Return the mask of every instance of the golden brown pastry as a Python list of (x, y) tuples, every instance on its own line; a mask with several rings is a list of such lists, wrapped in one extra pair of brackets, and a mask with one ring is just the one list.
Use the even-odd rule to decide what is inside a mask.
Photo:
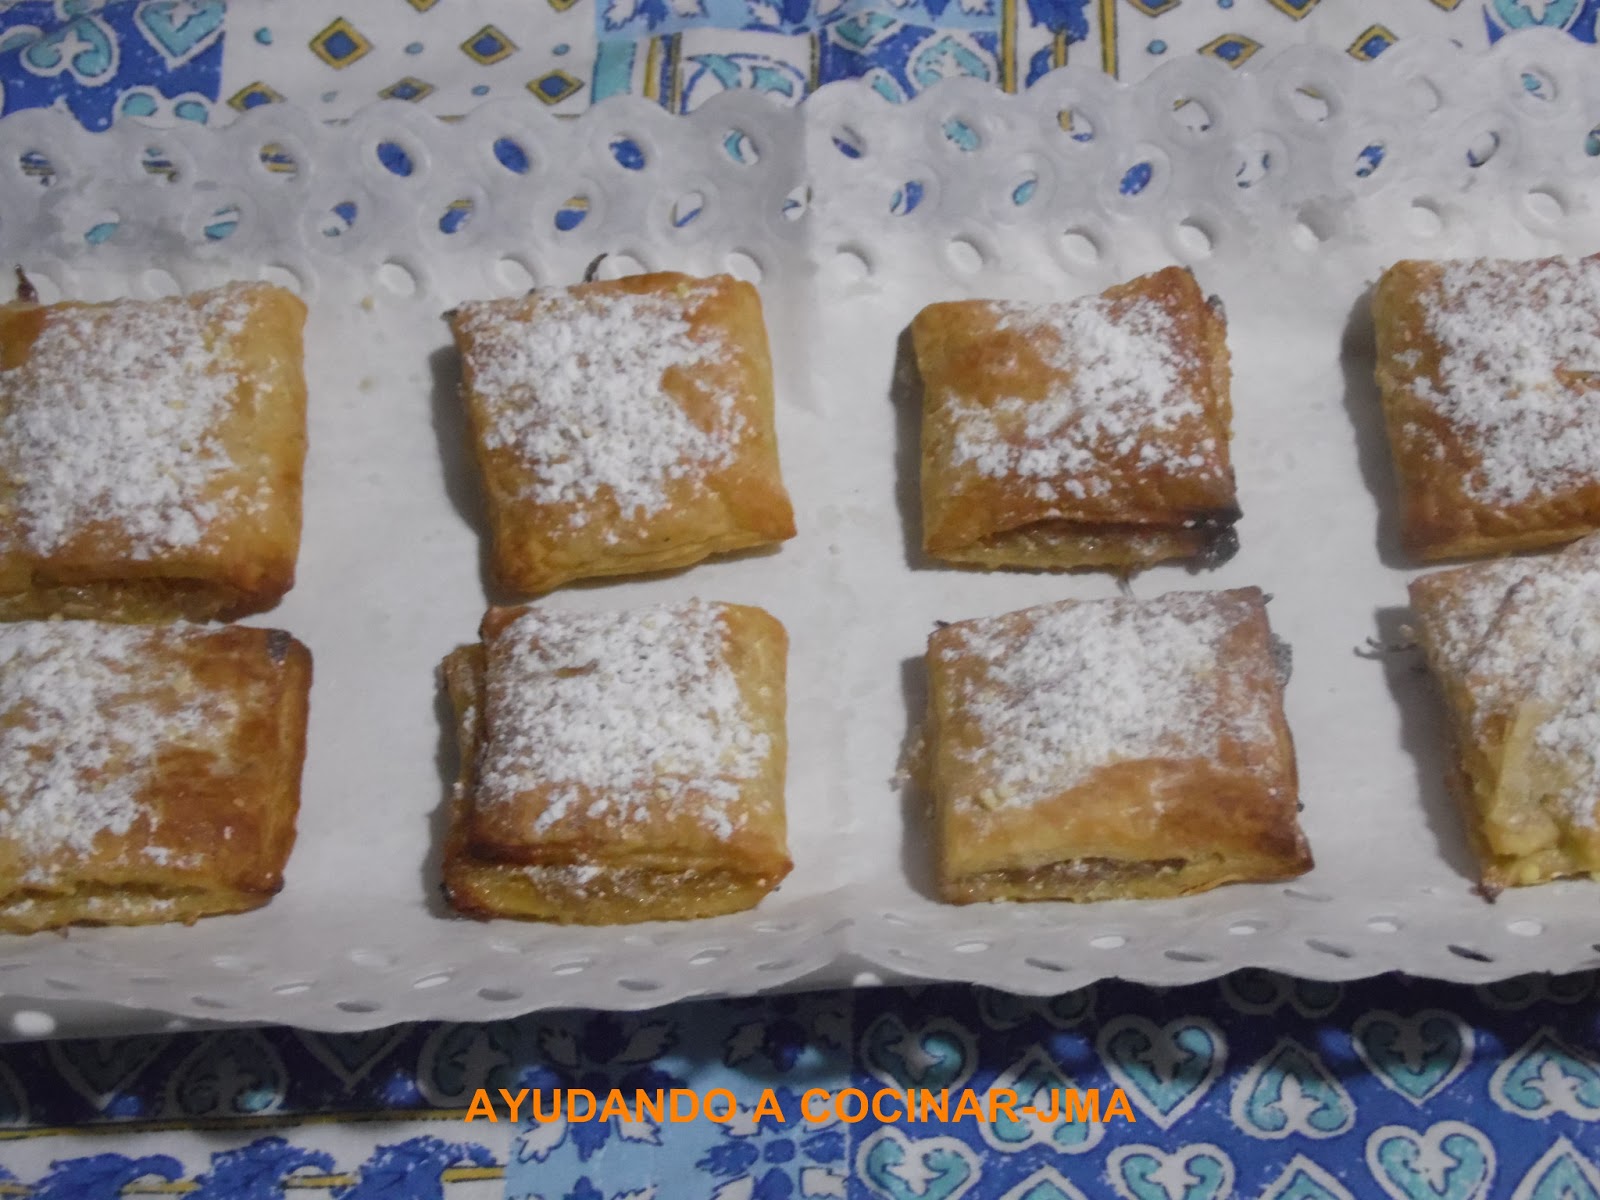
[(1205, 298), (1191, 272), (1174, 266), (1112, 288), (1099, 296), (1046, 305), (977, 300), (936, 303), (919, 312), (910, 329), (924, 393), (921, 462), (925, 550), (940, 560), (991, 567), (1064, 568), (1099, 565), (1132, 570), (1164, 559), (1197, 557), (1220, 563), (1238, 548), (1233, 526), (1240, 516), (1229, 452), (1231, 413), (1229, 360), (1221, 305)]
[(0, 930), (22, 933), (71, 924), (146, 924), (179, 921), (261, 907), (278, 891), (295, 837), (312, 662), (306, 648), (282, 631), (243, 627), (131, 626), (81, 620), (0, 624)]
[(534, 291), (524, 298), (463, 304), (450, 317), (463, 368), (463, 391), (473, 444), (487, 496), (494, 572), (501, 586), (526, 595), (542, 594), (572, 580), (642, 573), (686, 566), (715, 554), (779, 542), (795, 535), (793, 512), (780, 475), (774, 422), (772, 372), (759, 295), (753, 286), (725, 275), (702, 280), (673, 272)]
[(306, 442), (302, 333), (306, 308), (292, 293), (264, 284), (235, 284), (183, 298), (43, 305), (21, 302), (0, 305), (0, 620), (61, 615), (131, 621), (228, 618), (270, 608), (293, 586), (301, 526), (302, 471)]
[(1070, 601), (946, 625), (929, 638), (929, 765), (940, 896), (953, 904), (989, 900), (1089, 900), (1178, 896), (1236, 881), (1278, 880), (1305, 873), (1313, 863), (1297, 821), (1297, 776), (1292, 742), (1282, 709), (1282, 687), (1261, 591), (1252, 588), (1212, 593), (1172, 593), (1153, 600)]
[(686, 605), (607, 613), (564, 613), (538, 609), (491, 609), (484, 620), (481, 645), (462, 647), (445, 659), (444, 674), (456, 715), (461, 764), (443, 867), (446, 896), (463, 913), (585, 924), (612, 924), (709, 916), (752, 908), (789, 873), (784, 805), (786, 634), (780, 622), (759, 608), (692, 601)]
[(1504, 887), (1539, 883), (1563, 876), (1600, 874), (1600, 585), (1600, 535), (1591, 535), (1552, 556), (1480, 563), (1419, 577), (1409, 586), (1420, 641), (1447, 702), (1456, 760), (1448, 778), (1480, 860), (1483, 888), (1490, 894)]
[(1585, 259), (1402, 261), (1385, 271), (1371, 301), (1376, 333), (1377, 377), (1399, 488), (1401, 540), (1408, 553), (1428, 562), (1566, 543), (1600, 526), (1600, 256)]

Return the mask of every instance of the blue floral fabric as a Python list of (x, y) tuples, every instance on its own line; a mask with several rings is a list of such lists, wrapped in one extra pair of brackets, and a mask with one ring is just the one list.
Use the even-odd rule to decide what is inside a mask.
[(224, 6), (220, 3), (202, 6), (193, 16), (178, 16), (179, 4), (164, 3), (92, 5), (82, 0), (46, 4), (23, 3), (0, 14), (0, 114), (30, 107), (65, 106), (88, 128), (105, 128), (120, 114), (148, 117), (164, 110), (202, 120), (217, 92), (221, 73)]
[[(339, 1037), (286, 1029), (254, 1029), (0, 1046), (0, 1196), (77, 1200), (156, 1194), (235, 1200), (287, 1197), (566, 1200), (879, 1198), (883, 1200), (1266, 1200), (1485, 1200), (1600, 1200), (1600, 1012), (1593, 975), (1522, 979), (1479, 990), (1391, 977), (1340, 987), (1245, 971), (1217, 983), (1159, 990), (1112, 982), (1044, 1001), (949, 985), (707, 1002), (639, 1014), (551, 1013), (484, 1025), (428, 1024)], [(333, 119), (380, 98), (447, 113), (513, 94), (566, 113), (624, 92), (685, 112), (725, 89), (755, 89), (794, 103), (831, 79), (858, 78), (901, 100), (948, 76), (970, 76), (1013, 91), (1070, 62), (1133, 80), (1174, 56), (1203, 54), (1240, 68), (1258, 53), (1310, 40), (1370, 61), (1407, 38), (1446, 36), (1472, 48), (1535, 24), (1595, 42), (1598, 0), (632, 0), (45, 0), (0, 0), (0, 115), (54, 105), (94, 129), (120, 119), (215, 122), (256, 105), (291, 102)], [(1108, 1123), (805, 1121), (799, 1107), (807, 1088), (1124, 1089), (1136, 1121)], [(742, 1107), (733, 1121), (462, 1122), (475, 1089), (727, 1089)], [(754, 1119), (754, 1100), (770, 1087), (780, 1111)]]
[[(1045, 1000), (950, 985), (701, 1002), (636, 1014), (556, 1013), (482, 1025), (425, 1024), (345, 1036), (273, 1028), (0, 1047), (0, 1194), (94, 1200), (161, 1188), (207, 1200), (296, 1196), (574, 1200), (856, 1198), (860, 1200), (1220, 1200), (1224, 1199), (1573, 1200), (1600, 1196), (1600, 1011), (1595, 974), (1523, 978), (1477, 989), (1392, 976), (1339, 986), (1244, 970), (1213, 983), (1164, 990), (1110, 981)], [(1022, 1105), (1052, 1089), (1123, 1089), (1135, 1119), (1100, 1123), (971, 1118), (926, 1121), (806, 1119), (801, 1102), (809, 1089), (1015, 1090)], [(580, 1122), (509, 1120), (462, 1120), (476, 1089), (535, 1093), (726, 1089), (738, 1106), (733, 1120), (658, 1121), (645, 1112)], [(754, 1119), (758, 1098), (770, 1089), (776, 1110)], [(197, 1141), (178, 1128), (199, 1121), (213, 1131)]]
[(641, 94), (674, 111), (687, 111), (725, 89), (755, 89), (793, 103), (832, 79), (858, 78), (897, 101), (951, 76), (974, 77), (1015, 91), (1071, 61), (1134, 80), (1170, 58), (1199, 53), (1239, 68), (1259, 53), (1311, 40), (1369, 61), (1408, 37), (1445, 37), (1480, 47), (1512, 30), (1543, 25), (1593, 43), (1600, 0), (1014, 0), (357, 0), (336, 4), (209, 0), (0, 0), (0, 113), (60, 104), (97, 129), (124, 113), (159, 120), (214, 120), (259, 105), (289, 100), (334, 118), (381, 98), (457, 113), (490, 96), (526, 95), (570, 113), (613, 94)]

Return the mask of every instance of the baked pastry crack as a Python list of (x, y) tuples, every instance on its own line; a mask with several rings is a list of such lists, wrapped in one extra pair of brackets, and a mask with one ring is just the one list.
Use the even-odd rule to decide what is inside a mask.
[(1455, 759), (1448, 779), (1479, 860), (1485, 891), (1576, 875), (1600, 875), (1600, 584), (1600, 536), (1586, 537), (1551, 557), (1491, 561), (1418, 577), (1409, 587), (1419, 638), (1448, 708)]

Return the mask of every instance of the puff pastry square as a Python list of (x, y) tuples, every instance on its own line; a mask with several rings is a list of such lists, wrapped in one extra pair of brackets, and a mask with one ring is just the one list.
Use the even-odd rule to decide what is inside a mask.
[(1600, 875), (1600, 535), (1591, 535), (1546, 558), (1496, 560), (1421, 576), (1410, 587), (1418, 635), (1449, 712), (1455, 756), (1449, 780), (1479, 859), (1484, 890), (1491, 894), (1506, 886), (1529, 885), (1571, 875)]
[(302, 333), (306, 307), (292, 293), (264, 284), (236, 284), (182, 298), (45, 305), (22, 302), (0, 305), (0, 620), (59, 615), (120, 620), (225, 619), (270, 608), (293, 586), (301, 526), (302, 471), (306, 442)]
[(1153, 600), (1070, 601), (946, 625), (929, 638), (929, 765), (939, 892), (947, 902), (1171, 897), (1206, 890), (1228, 882), (1279, 880), (1309, 871), (1313, 861), (1298, 825), (1296, 759), (1282, 707), (1282, 684), (1261, 591), (1253, 588), (1211, 593), (1172, 593)]
[(1425, 562), (1561, 544), (1600, 527), (1600, 256), (1583, 259), (1402, 261), (1387, 270), (1375, 288), (1376, 374), (1398, 480), (1401, 538), (1406, 551)]
[(307, 648), (282, 631), (243, 627), (139, 626), (83, 621), (16, 622), (0, 626), (0, 930), (23, 933), (71, 924), (154, 924), (247, 910), (263, 905), (281, 888), (283, 867), (294, 844), (311, 672)]
[(694, 601), (686, 605), (607, 613), (565, 613), (534, 609), (491, 608), (483, 624), (481, 644), (459, 648), (443, 664), (455, 712), (461, 764), (443, 867), (445, 895), (463, 913), (584, 924), (614, 924), (710, 916), (752, 908), (789, 873), (784, 804), (787, 633), (777, 620), (759, 608)]
[(910, 329), (924, 394), (921, 457), (924, 549), (936, 559), (986, 567), (1064, 568), (1094, 566), (1134, 569), (1165, 559), (1196, 557), (1220, 563), (1238, 548), (1233, 526), (1240, 516), (1229, 452), (1231, 413), (1229, 358), (1220, 303), (1206, 300), (1191, 272), (1174, 266), (1112, 288), (1099, 296), (1045, 305), (976, 300), (934, 304), (919, 312)]
[(464, 401), (488, 504), (494, 574), (502, 587), (535, 596), (577, 579), (635, 574), (687, 566), (719, 553), (779, 542), (795, 535), (792, 509), (780, 475), (774, 422), (772, 372), (759, 295), (753, 286), (728, 276), (699, 279), (669, 272), (532, 292), (524, 298), (463, 304), (450, 316), (462, 363)]

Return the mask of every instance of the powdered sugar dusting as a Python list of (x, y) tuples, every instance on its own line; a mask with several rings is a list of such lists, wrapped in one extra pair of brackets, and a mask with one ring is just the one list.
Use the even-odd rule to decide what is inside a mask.
[(552, 887), (571, 894), (584, 895), (606, 891), (615, 883), (616, 874), (594, 863), (578, 863), (574, 864), (545, 864), (520, 866), (517, 871), (537, 886)]
[(756, 728), (725, 655), (722, 606), (693, 600), (688, 605), (606, 613), (565, 613), (532, 609), (499, 633), (488, 646), (486, 709), (492, 721), (480, 765), (479, 804), (504, 802), (538, 788), (549, 788), (547, 804), (531, 830), (540, 835), (577, 816), (635, 821), (663, 804), (686, 807), (715, 837), (730, 838), (742, 817), (733, 809), (744, 783), (760, 775), (771, 752), (771, 738)]
[(1542, 716), (1533, 732), (1534, 743), (1551, 756), (1565, 774), (1556, 796), (1576, 825), (1595, 826), (1600, 793), (1600, 537), (1589, 537), (1550, 560), (1524, 565), (1522, 576), (1506, 594), (1471, 663), (1470, 683), (1480, 724), (1491, 714), (1514, 713), (1529, 704)]
[(1059, 379), (1042, 399), (1007, 397), (988, 405), (955, 403), (951, 460), (957, 465), (971, 464), (986, 477), (1032, 479), (1039, 500), (1079, 499), (1106, 494), (1112, 485), (1102, 472), (1109, 462), (1138, 454), (1137, 466), (1191, 476), (1215, 471), (1215, 439), (1203, 439), (1199, 453), (1154, 435), (1184, 431), (1207, 418), (1200, 399), (1183, 383), (1186, 351), (1177, 343), (1168, 311), (1148, 297), (1114, 303), (1100, 296), (1044, 306), (992, 301), (997, 331), (1014, 331), (1041, 355)]
[(634, 294), (615, 291), (573, 290), (538, 292), (533, 319), (524, 318), (521, 301), (471, 303), (457, 310), (458, 325), (474, 340), (470, 360), (473, 387), (488, 418), (483, 438), (490, 449), (513, 448), (530, 465), (533, 477), (527, 496), (538, 503), (575, 503), (571, 525), (584, 527), (594, 516), (582, 506), (610, 496), (629, 520), (650, 515), (667, 505), (669, 485), (696, 480), (733, 462), (746, 424), (735, 392), (724, 390), (709, 396), (710, 425), (699, 424), (667, 390), (668, 374), (676, 377), (675, 386), (702, 386), (695, 372), (728, 356), (729, 347), (713, 326), (692, 337), (686, 314), (713, 294), (712, 284), (683, 283), (669, 292)]
[(1600, 261), (1550, 259), (1528, 262), (1501, 260), (1453, 261), (1445, 267), (1439, 289), (1425, 300), (1427, 329), (1442, 349), (1437, 379), (1420, 379), (1417, 394), (1450, 424), (1478, 460), (1464, 482), (1472, 498), (1493, 504), (1513, 504), (1594, 480), (1600, 446)]
[(961, 752), (968, 762), (981, 762), (995, 785), (970, 801), (988, 809), (1030, 804), (1080, 785), (1097, 770), (1119, 762), (1164, 757), (1214, 759), (1225, 736), (1254, 742), (1272, 737), (1272, 703), (1259, 689), (1239, 689), (1220, 706), (1221, 642), (1240, 620), (1240, 609), (1226, 598), (1204, 593), (1173, 593), (1151, 601), (1117, 600), (1062, 603), (952, 626), (958, 636), (939, 650), (946, 663), (974, 655), (985, 663), (980, 675), (961, 683), (957, 701), (964, 717), (977, 723), (975, 747)]
[(128, 540), (131, 556), (146, 560), (164, 551), (196, 545), (226, 503), (256, 501), (218, 487), (236, 469), (217, 432), (238, 382), (224, 343), (244, 331), (252, 285), (234, 285), (187, 300), (178, 298), (47, 309), (47, 320), (24, 363), (0, 373), (0, 471), (11, 485), (10, 511), (0, 523), (0, 543), (20, 544), (36, 554), (48, 554), (92, 526), (105, 526)]
[[(0, 836), (19, 844), (25, 859), (35, 862), (23, 883), (49, 883), (58, 865), (49, 861), (64, 850), (71, 859), (90, 854), (100, 834), (125, 835), (141, 817), (155, 821), (143, 797), (152, 779), (157, 751), (178, 746), (207, 746), (215, 741), (221, 713), (189, 679), (151, 679), (152, 664), (172, 662), (153, 650), (181, 634), (175, 631), (85, 622), (28, 622), (0, 625)], [(152, 844), (145, 857), (161, 865), (174, 859), (169, 848)]]
[(1459, 568), (1448, 609), (1437, 624), (1433, 641), (1440, 666), (1446, 671), (1464, 673), (1479, 650), (1503, 604), (1509, 589), (1529, 573), (1530, 561), (1517, 559), (1497, 559)]

